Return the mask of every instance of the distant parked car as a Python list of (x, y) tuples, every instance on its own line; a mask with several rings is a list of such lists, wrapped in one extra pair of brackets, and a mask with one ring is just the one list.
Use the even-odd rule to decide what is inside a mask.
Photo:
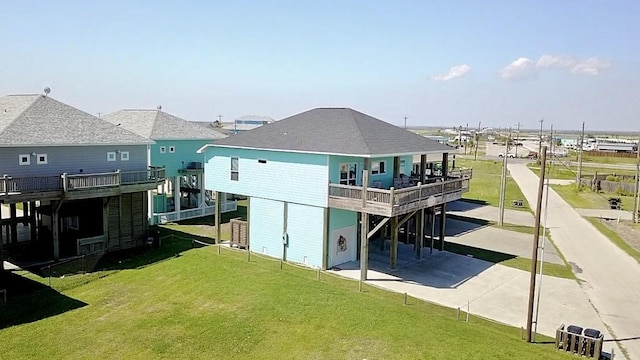
[[(509, 158), (515, 158), (515, 155), (510, 153), (508, 153), (507, 156)], [(503, 154), (502, 152), (497, 155), (501, 158), (505, 157), (504, 156), (504, 152)]]

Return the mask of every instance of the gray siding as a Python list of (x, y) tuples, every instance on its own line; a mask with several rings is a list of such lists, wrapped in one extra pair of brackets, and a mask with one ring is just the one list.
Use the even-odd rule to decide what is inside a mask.
[[(118, 169), (122, 171), (143, 170), (147, 165), (147, 145), (130, 145), (128, 146), (77, 146), (55, 147), (34, 147), (0, 148), (0, 176), (6, 174), (13, 177), (46, 176), (67, 173), (71, 174), (112, 172)], [(36, 156), (32, 156), (31, 153), (42, 154), (47, 154), (47, 164), (37, 164)], [(30, 158), (30, 165), (19, 165), (19, 158), (20, 154), (28, 154)], [(129, 161), (121, 161), (119, 152), (129, 151)], [(107, 152), (116, 152), (116, 161), (107, 161)]]

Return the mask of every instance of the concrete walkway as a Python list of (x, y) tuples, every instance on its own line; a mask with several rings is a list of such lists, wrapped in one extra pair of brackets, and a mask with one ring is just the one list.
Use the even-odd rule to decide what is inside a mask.
[[(412, 297), (441, 305), (466, 311), (468, 303), (470, 313), (516, 327), (526, 327), (526, 313), (528, 298), (529, 272), (447, 252), (434, 251), (431, 255), (425, 251), (423, 260), (415, 260), (412, 246), (399, 244), (398, 268), (392, 271), (388, 267), (389, 251), (380, 251), (377, 245), (370, 246), (369, 262), (370, 266), (367, 283), (388, 290), (400, 293), (406, 293)], [(538, 320), (538, 332), (555, 338), (555, 330), (561, 323), (570, 324), (577, 324), (602, 330), (606, 339), (612, 338), (577, 283), (573, 280), (544, 276)], [(340, 266), (341, 270), (331, 272), (355, 280), (359, 279), (359, 262), (351, 262)], [(620, 350), (615, 343), (609, 342), (604, 345), (604, 351), (610, 352), (613, 347), (616, 354), (620, 354)], [(451, 319), (455, 319), (454, 311)]]
[[(621, 250), (572, 208), (551, 189), (548, 198), (548, 209), (547, 224), (554, 242), (572, 265), (577, 276), (581, 280), (581, 288), (591, 302), (603, 321), (609, 328), (622, 347), (626, 348), (631, 359), (640, 359), (640, 265), (631, 257)], [(523, 164), (509, 164), (509, 169), (512, 177), (518, 184), (531, 206), (535, 208), (539, 178)]]

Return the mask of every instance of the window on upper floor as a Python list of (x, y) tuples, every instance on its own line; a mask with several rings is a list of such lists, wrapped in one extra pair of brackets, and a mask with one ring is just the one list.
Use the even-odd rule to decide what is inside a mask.
[(175, 146), (170, 146), (169, 149), (169, 153), (175, 153)]
[(117, 160), (116, 153), (117, 152), (107, 152), (107, 161), (115, 161)]
[(36, 156), (37, 164), (47, 164), (48, 162), (48, 158), (47, 154), (37, 154)]
[(129, 152), (127, 151), (124, 151), (120, 152), (120, 160), (123, 161), (128, 161), (129, 159)]
[(30, 165), (30, 154), (20, 154), (19, 157), (19, 165)]
[(230, 179), (233, 181), (238, 181), (239, 177), (239, 159), (236, 157), (231, 157), (230, 162)]
[(159, 151), (162, 154), (166, 153), (166, 146), (160, 146)]
[(375, 175), (378, 174), (385, 174), (386, 172), (386, 165), (385, 161), (381, 161), (377, 162), (373, 162), (372, 165), (371, 174)]

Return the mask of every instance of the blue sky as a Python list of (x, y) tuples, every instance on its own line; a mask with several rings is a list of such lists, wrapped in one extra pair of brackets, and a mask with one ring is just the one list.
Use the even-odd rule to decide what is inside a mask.
[(278, 119), (320, 106), (350, 107), (399, 125), (407, 115), (409, 125), (442, 126), (463, 125), (505, 127), (521, 123), (523, 128), (538, 128), (540, 117), (557, 129), (578, 129), (585, 120), (587, 129), (640, 131), (640, 2), (628, 0), (490, 1), (82, 1), (4, 1), (0, 5), (0, 95), (41, 92), (46, 85), (52, 89), (52, 97), (92, 113), (108, 113), (124, 108), (154, 108), (160, 104), (165, 111), (190, 120), (213, 120), (221, 113), (224, 122), (248, 114), (260, 114)]

